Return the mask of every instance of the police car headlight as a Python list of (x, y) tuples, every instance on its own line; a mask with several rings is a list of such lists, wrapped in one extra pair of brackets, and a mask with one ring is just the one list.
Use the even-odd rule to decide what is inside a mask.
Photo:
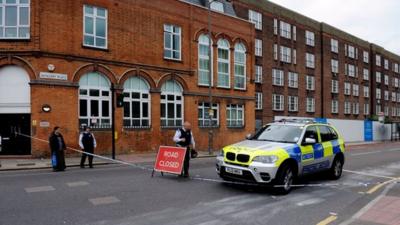
[(269, 155), (271, 156), (258, 156), (253, 159), (253, 162), (257, 162), (269, 164), (274, 163), (278, 160), (278, 157), (274, 155)]
[(220, 150), (217, 155), (217, 157), (224, 157), (224, 150)]

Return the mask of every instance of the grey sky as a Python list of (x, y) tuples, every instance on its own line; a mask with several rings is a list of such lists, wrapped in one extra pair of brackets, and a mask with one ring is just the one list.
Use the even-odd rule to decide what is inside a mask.
[(269, 0), (300, 13), (316, 20), (324, 22), (365, 40), (381, 46), (390, 51), (400, 55), (400, 0), (335, 0)]

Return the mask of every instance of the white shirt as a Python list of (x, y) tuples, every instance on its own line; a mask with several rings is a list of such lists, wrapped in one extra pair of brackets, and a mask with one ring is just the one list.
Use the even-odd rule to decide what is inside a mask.
[[(181, 138), (181, 133), (180, 129), (178, 129), (175, 134), (173, 138), (173, 140), (176, 144), (177, 143), (181, 141), (180, 136)], [(194, 150), (195, 148), (195, 142), (194, 137), (192, 132), (190, 132), (191, 134), (191, 139), (190, 143), (193, 147)], [(185, 130), (184, 128), (181, 129)]]
[[(82, 144), (83, 133), (81, 133), (79, 137), (79, 145), (81, 149), (84, 149), (83, 142)], [(96, 140), (93, 134), (91, 132), (91, 134), (93, 138), (94, 147), (95, 149), (97, 145)]]

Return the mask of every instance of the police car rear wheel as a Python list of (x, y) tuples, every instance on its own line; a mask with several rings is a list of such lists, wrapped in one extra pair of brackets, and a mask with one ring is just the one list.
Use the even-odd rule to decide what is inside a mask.
[(277, 186), (276, 188), (276, 192), (279, 194), (287, 194), (291, 191), (294, 178), (293, 171), (291, 167), (287, 164), (288, 165), (284, 165), (279, 171), (277, 175), (278, 175), (275, 184)]
[(341, 177), (343, 168), (343, 164), (341, 160), (339, 159), (341, 158), (335, 158), (335, 159), (329, 172), (330, 173), (330, 177), (335, 180), (339, 179)]

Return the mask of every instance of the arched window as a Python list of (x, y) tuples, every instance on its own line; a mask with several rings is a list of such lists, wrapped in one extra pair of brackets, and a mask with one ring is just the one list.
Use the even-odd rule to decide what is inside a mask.
[[(208, 36), (203, 34), (204, 35), (200, 35), (198, 43), (198, 85), (202, 85), (209, 86), (210, 84), (210, 74), (212, 74), (212, 48), (211, 51), (211, 69), (210, 66), (210, 50), (209, 45), (210, 47), (210, 41)], [(213, 80), (211, 76), (211, 85)]]
[(92, 72), (84, 75), (80, 78), (79, 85), (79, 123), (81, 126), (86, 125), (97, 128), (107, 128), (111, 127), (111, 103), (110, 82), (105, 76), (97, 72)]
[(182, 126), (183, 118), (183, 90), (180, 84), (174, 80), (168, 80), (162, 85), (161, 90), (161, 127), (177, 127)]
[(124, 95), (124, 115), (123, 124), (125, 128), (131, 128), (150, 127), (150, 97), (149, 90), (150, 92), (150, 87), (146, 80), (140, 77), (131, 77), (124, 82), (124, 89), (123, 93)]
[(245, 46), (241, 43), (237, 43), (235, 46), (234, 61), (234, 88), (237, 89), (246, 89), (246, 50)]
[(220, 39), (218, 42), (218, 87), (229, 88), (230, 88), (230, 51), (229, 46), (230, 48), (228, 41), (224, 39)]

